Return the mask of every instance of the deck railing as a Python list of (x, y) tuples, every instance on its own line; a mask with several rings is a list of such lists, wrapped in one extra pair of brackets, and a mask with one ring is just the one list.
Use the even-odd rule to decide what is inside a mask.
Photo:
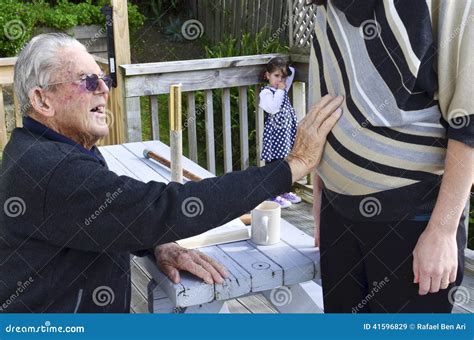
[[(216, 140), (214, 124), (216, 114), (222, 114), (222, 145), (224, 157), (223, 172), (247, 168), (250, 163), (261, 164), (259, 159), (263, 129), (264, 116), (262, 110), (258, 108), (258, 101), (264, 67), (270, 59), (277, 55), (255, 55), (249, 56), (141, 64), (120, 65), (124, 78), (124, 104), (126, 115), (126, 135), (128, 141), (140, 141), (142, 137), (142, 123), (140, 105), (140, 97), (146, 97), (150, 102), (152, 139), (160, 140), (157, 95), (169, 95), (170, 85), (181, 83), (184, 98), (187, 104), (184, 110), (187, 118), (185, 123), (189, 145), (189, 156), (193, 161), (198, 162), (198, 148), (205, 146), (198, 145), (196, 123), (199, 119), (203, 119), (205, 124), (205, 141), (207, 168), (212, 173), (216, 173)], [(279, 55), (294, 62), (298, 71), (292, 88), (293, 104), (300, 120), (306, 113), (306, 95), (305, 84), (307, 80), (308, 56), (297, 56)], [(231, 116), (236, 116), (237, 112), (231, 112), (231, 88), (238, 89), (238, 109), (238, 120), (235, 125), (239, 125), (239, 145), (232, 145)], [(255, 145), (249, 145), (249, 105), (257, 110), (250, 116), (255, 117)], [(214, 108), (215, 90), (221, 90), (221, 102), (222, 112), (215, 112)], [(203, 91), (204, 105), (196, 108), (196, 96), (199, 91)], [(255, 89), (255, 102), (250, 105), (248, 93), (249, 89)], [(239, 148), (240, 162), (232, 159), (233, 148)], [(249, 160), (250, 148), (255, 148), (256, 159)], [(203, 110), (204, 117), (199, 116)]]

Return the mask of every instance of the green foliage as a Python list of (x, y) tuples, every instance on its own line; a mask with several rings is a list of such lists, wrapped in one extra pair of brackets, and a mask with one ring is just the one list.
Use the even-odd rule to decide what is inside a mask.
[(31, 37), (36, 20), (35, 13), (30, 10), (29, 6), (18, 2), (14, 0), (0, 0), (0, 57), (13, 56), (17, 54), (21, 48)]
[[(26, 42), (30, 40), (34, 33), (34, 28), (42, 26), (50, 27), (60, 30), (66, 30), (77, 25), (89, 25), (96, 24), (101, 26), (105, 25), (105, 18), (99, 10), (106, 4), (110, 4), (108, 0), (100, 0), (93, 4), (91, 0), (84, 1), (76, 4), (65, 0), (59, 0), (54, 6), (44, 0), (33, 0), (32, 2), (9, 0), (0, 0), (0, 27), (4, 28), (0, 33), (0, 56), (15, 56)], [(139, 11), (136, 5), (128, 3), (128, 12), (130, 29), (133, 30), (143, 25), (144, 21), (144, 17)], [(11, 27), (10, 31), (6, 30)]]
[(181, 29), (183, 22), (179, 17), (170, 17), (169, 20), (169, 24), (165, 26), (163, 32), (167, 38), (169, 40), (173, 42), (181, 42), (185, 39), (184, 38), (182, 34)]
[(181, 2), (181, 0), (148, 0), (148, 5), (155, 16), (155, 17), (159, 18), (165, 14), (169, 11), (176, 11)]
[(282, 44), (276, 39), (267, 38), (268, 34), (268, 30), (263, 30), (254, 35), (247, 33), (243, 34), (240, 40), (231, 36), (226, 36), (222, 41), (217, 44), (209, 46), (205, 46), (206, 54), (208, 58), (217, 58), (234, 56), (249, 55), (273, 53), (288, 53), (289, 47)]

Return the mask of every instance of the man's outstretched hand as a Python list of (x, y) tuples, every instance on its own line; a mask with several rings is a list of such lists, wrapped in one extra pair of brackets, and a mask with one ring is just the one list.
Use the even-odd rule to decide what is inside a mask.
[(155, 247), (154, 253), (157, 265), (165, 275), (166, 275), (175, 283), (180, 283), (180, 277), (179, 270), (185, 270), (204, 280), (207, 284), (223, 283), (228, 274), (224, 266), (208, 256), (198, 251), (186, 249), (174, 243), (168, 243)]
[(295, 141), (293, 148), (290, 152), (286, 159), (291, 169), (293, 183), (312, 171), (319, 163), (321, 159), (326, 141), (326, 137), (337, 122), (342, 113), (341, 106), (343, 102), (343, 96), (333, 97), (327, 94), (316, 104), (312, 107), (310, 111), (299, 124)]

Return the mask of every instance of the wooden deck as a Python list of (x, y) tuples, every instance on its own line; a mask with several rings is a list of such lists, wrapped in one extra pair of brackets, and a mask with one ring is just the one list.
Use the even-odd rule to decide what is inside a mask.
[[(148, 313), (148, 306), (147, 285), (150, 277), (144, 268), (132, 258), (132, 266), (131, 270), (132, 284), (132, 301), (131, 308), (133, 313)], [(313, 236), (313, 228), (312, 207), (310, 203), (303, 202), (286, 209), (282, 209), (282, 217), (295, 226), (309, 235)], [(231, 300), (227, 303), (231, 313), (275, 313), (277, 312), (263, 295), (255, 295)], [(453, 313), (474, 313), (474, 272), (466, 269), (463, 285), (469, 293), (470, 299), (469, 304), (455, 305)]]

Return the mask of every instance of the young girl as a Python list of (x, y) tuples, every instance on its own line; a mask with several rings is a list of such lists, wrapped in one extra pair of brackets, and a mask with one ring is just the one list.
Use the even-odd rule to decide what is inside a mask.
[[(284, 59), (279, 57), (275, 57), (270, 60), (266, 67), (265, 78), (268, 82), (268, 85), (263, 87), (260, 93), (260, 101), (259, 105), (265, 112), (265, 120), (263, 136), (263, 145), (261, 157), (267, 164), (275, 160), (284, 158), (288, 155), (292, 148), (296, 137), (297, 119), (295, 111), (290, 102), (287, 92), (291, 86), (294, 76), (295, 71), (293, 67), (289, 67)], [(289, 207), (293, 203), (297, 203), (301, 202), (301, 198), (292, 192), (289, 192), (271, 199), (279, 204), (283, 208)]]

